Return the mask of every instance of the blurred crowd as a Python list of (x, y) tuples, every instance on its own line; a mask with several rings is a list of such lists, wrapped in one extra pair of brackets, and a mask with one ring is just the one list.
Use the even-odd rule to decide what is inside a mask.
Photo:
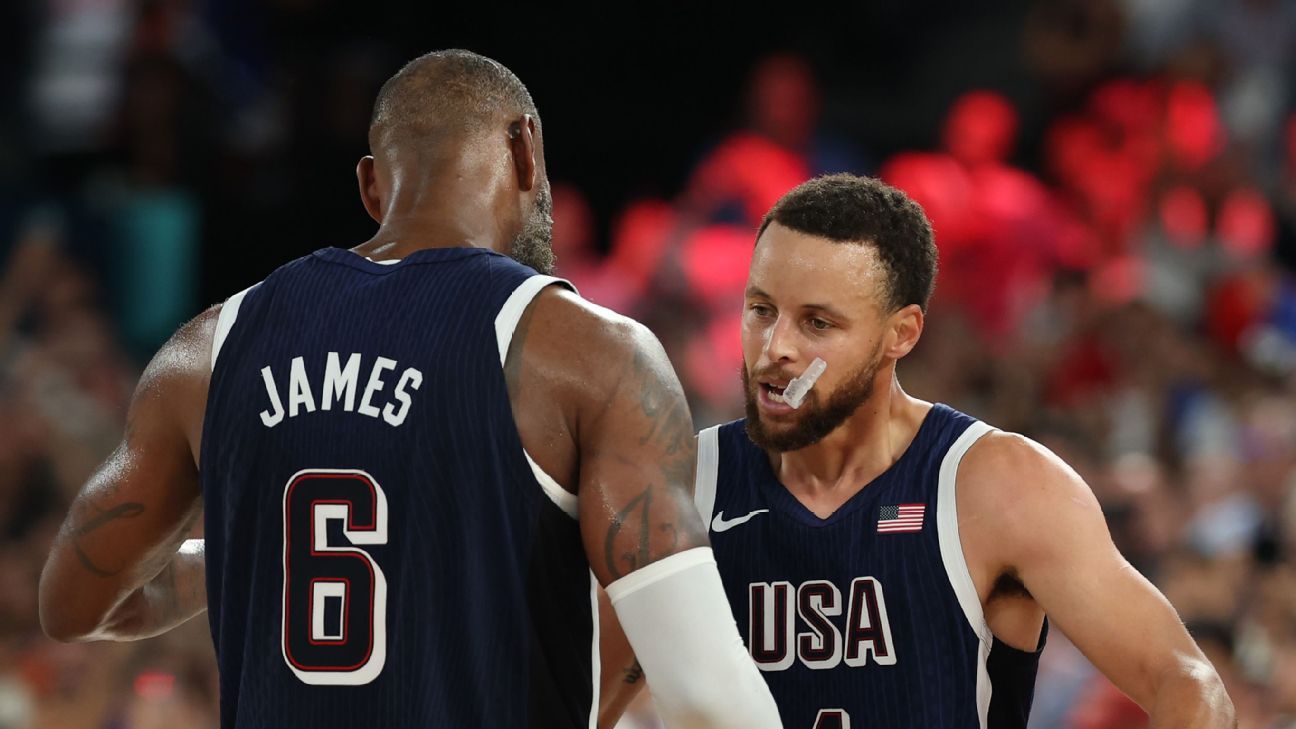
[[(850, 91), (821, 86), (819, 69), (803, 54), (779, 53), (756, 62), (735, 124), (700, 153), (677, 190), (621, 201), (610, 215), (589, 203), (591, 191), (555, 180), (553, 195), (558, 268), (591, 300), (646, 322), (661, 337), (686, 386), (699, 427), (741, 415), (739, 316), (755, 226), (779, 196), (813, 174), (844, 171), (879, 175), (920, 201), (935, 227), (942, 271), (922, 344), (899, 368), (904, 388), (1040, 440), (1071, 463), (1097, 493), (1118, 545), (1134, 566), (1164, 591), (1225, 679), (1244, 729), (1296, 728), (1296, 144), (1296, 3), (1285, 0), (1059, 0), (1025, 6), (1016, 33), (1018, 63), (1030, 72), (1030, 90), (966, 89), (949, 99), (921, 149), (882, 149), (822, 112)], [(232, 255), (263, 277), (284, 251), (211, 250), (268, 219), (287, 215), (304, 240), (338, 240), (305, 210), (284, 211), (291, 188), (331, 165), (349, 169), (362, 145), (371, 93), (399, 60), (363, 45), (336, 50), (322, 69), (286, 52), (272, 62), (229, 41), (226, 15), (195, 12), (190, 2), (65, 1), (31, 17), (24, 103), (0, 112), (0, 438), (0, 729), (215, 727), (216, 675), (205, 620), (139, 645), (57, 645), (41, 637), (35, 611), (38, 573), (69, 499), (118, 440), (133, 383), (149, 353), (203, 302), (230, 293), (204, 289), (207, 266)], [(1043, 656), (1032, 725), (1044, 729), (1134, 729), (1147, 718), (1055, 631)], [(355, 205), (345, 177), (318, 204)], [(300, 92), (311, 73), (328, 78), (324, 98)], [(640, 703), (625, 725), (654, 727), (650, 705)]]

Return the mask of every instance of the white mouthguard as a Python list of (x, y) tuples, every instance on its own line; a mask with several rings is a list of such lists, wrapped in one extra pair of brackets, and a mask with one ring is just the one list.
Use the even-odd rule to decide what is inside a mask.
[(801, 375), (792, 379), (784, 390), (782, 396), (783, 401), (794, 409), (798, 409), (806, 396), (826, 369), (826, 362), (817, 356)]

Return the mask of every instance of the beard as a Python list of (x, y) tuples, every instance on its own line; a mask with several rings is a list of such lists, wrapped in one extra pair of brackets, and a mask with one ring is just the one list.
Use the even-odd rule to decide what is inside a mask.
[(552, 247), (553, 222), (552, 217), (553, 205), (549, 187), (547, 180), (537, 192), (535, 204), (521, 231), (512, 240), (509, 254), (511, 258), (534, 269), (541, 274), (552, 275), (554, 271), (555, 257)]
[(757, 388), (761, 385), (750, 378), (745, 363), (740, 373), (746, 401), (746, 431), (752, 442), (766, 451), (783, 452), (799, 450), (817, 443), (837, 428), (872, 396), (876, 376), (882, 365), (880, 343), (870, 362), (861, 367), (821, 403), (820, 393), (813, 389), (808, 393), (801, 407), (794, 411), (798, 419), (785, 429), (774, 431), (763, 423), (757, 403)]

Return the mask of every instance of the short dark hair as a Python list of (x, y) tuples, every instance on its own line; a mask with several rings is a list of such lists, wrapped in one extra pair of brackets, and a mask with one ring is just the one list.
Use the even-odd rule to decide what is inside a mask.
[(925, 311), (934, 288), (937, 266), (937, 254), (931, 225), (921, 207), (901, 191), (875, 178), (843, 174), (834, 174), (817, 177), (801, 184), (783, 196), (766, 215), (761, 224), (757, 238), (774, 222), (798, 232), (835, 241), (874, 246), (888, 272), (888, 291), (884, 303), (891, 312), (911, 304), (917, 304)]
[(375, 100), (369, 128), (369, 145), (373, 150), (389, 137), (395, 140), (428, 142), (482, 129), (502, 117), (517, 117), (527, 113), (539, 120), (535, 104), (527, 88), (515, 74), (497, 61), (464, 49), (449, 49), (427, 53), (409, 62), (383, 84)]

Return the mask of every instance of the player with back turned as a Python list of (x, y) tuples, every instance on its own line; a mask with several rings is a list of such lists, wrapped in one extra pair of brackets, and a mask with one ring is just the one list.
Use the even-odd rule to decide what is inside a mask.
[[(375, 104), (367, 156), (356, 167), (361, 201), (380, 227), (375, 237), (351, 250), (328, 248), (292, 262), (184, 326), (149, 364), (133, 400), (123, 442), (76, 497), (41, 579), (41, 619), (47, 633), (62, 640), (133, 639), (159, 634), (207, 609), (220, 668), (222, 727), (591, 727), (598, 702), (597, 582), (606, 586), (671, 726), (778, 727), (777, 711), (735, 628), (691, 494), (694, 454), (691, 421), (680, 386), (656, 339), (638, 324), (586, 303), (548, 272), (552, 265), (550, 203), (538, 113), (524, 85), (501, 64), (465, 51), (442, 51), (416, 59), (385, 83)], [(201, 509), (205, 514), (205, 542), (182, 541)]]
[[(1094, 495), (1076, 473), (1047, 449), (1019, 435), (1002, 432), (944, 405), (925, 402), (903, 392), (895, 366), (920, 340), (937, 267), (931, 228), (918, 204), (878, 180), (840, 175), (814, 179), (787, 193), (766, 216), (757, 237), (746, 290), (742, 334), (747, 418), (699, 433), (696, 505), (710, 527), (712, 544), (735, 618), (791, 729), (905, 728), (1010, 729), (1026, 727), (1038, 661), (1049, 624), (1065, 633), (1106, 676), (1150, 713), (1153, 727), (1217, 729), (1235, 726), (1231, 704), (1218, 677), (1163, 596), (1118, 554)], [(613, 680), (632, 659), (608, 650), (602, 725), (609, 725), (626, 699), (625, 682)], [(826, 365), (801, 403), (796, 398), (817, 363)]]

